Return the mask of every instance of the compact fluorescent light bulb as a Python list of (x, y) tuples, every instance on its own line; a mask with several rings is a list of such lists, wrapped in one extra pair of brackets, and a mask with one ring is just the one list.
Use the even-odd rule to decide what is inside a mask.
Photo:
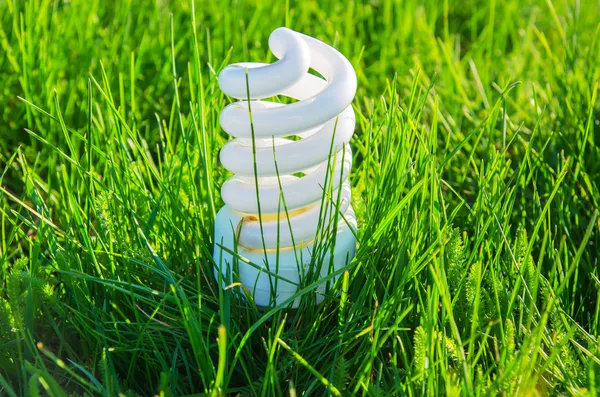
[[(234, 266), (240, 281), (251, 292), (258, 307), (281, 303), (296, 293), (302, 275), (309, 273), (312, 255), (319, 255), (321, 278), (345, 265), (354, 257), (356, 245), (354, 233), (356, 221), (350, 202), (351, 192), (348, 177), (352, 163), (352, 155), (349, 143), (355, 129), (355, 116), (351, 104), (357, 88), (356, 75), (349, 61), (334, 48), (318, 40), (286, 28), (277, 28), (269, 37), (269, 47), (279, 61), (271, 64), (255, 63), (238, 63), (224, 67), (218, 78), (219, 87), (226, 95), (240, 100), (225, 107), (220, 115), (220, 124), (224, 131), (235, 138), (221, 149), (220, 159), (225, 168), (235, 174), (222, 185), (221, 194), (225, 204), (216, 216), (214, 244), (215, 276), (225, 283), (235, 281), (233, 276)], [(335, 245), (324, 250), (315, 250), (315, 235), (337, 219), (337, 233), (328, 237)], [(285, 105), (277, 102), (260, 100), (277, 95), (286, 96), (298, 101)], [(317, 287), (317, 302), (322, 301), (325, 283)], [(308, 73), (309, 68), (316, 70), (323, 78)], [(259, 219), (259, 202), (262, 216), (262, 228)], [(248, 104), (252, 114), (253, 130), (251, 126)], [(330, 194), (322, 201), (323, 194), (328, 189)], [(298, 307), (299, 298), (291, 306)], [(302, 178), (292, 174), (303, 173)], [(296, 136), (299, 140), (285, 137)], [(253, 133), (255, 150), (253, 155)]]

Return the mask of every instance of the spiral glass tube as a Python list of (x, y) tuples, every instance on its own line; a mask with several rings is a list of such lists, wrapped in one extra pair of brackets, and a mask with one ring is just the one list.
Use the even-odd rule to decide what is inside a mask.
[[(356, 222), (350, 202), (351, 191), (348, 178), (352, 162), (352, 154), (349, 143), (355, 129), (355, 116), (351, 105), (357, 86), (356, 75), (349, 61), (334, 48), (318, 40), (286, 28), (278, 28), (269, 37), (269, 48), (279, 60), (273, 64), (253, 63), (238, 63), (224, 67), (218, 78), (220, 88), (226, 95), (240, 100), (225, 107), (220, 115), (221, 128), (234, 138), (221, 149), (220, 159), (224, 167), (234, 174), (222, 185), (221, 194), (225, 205), (218, 213), (215, 224), (215, 244), (213, 256), (216, 264), (215, 275), (224, 282), (232, 280), (231, 274), (234, 261), (238, 266), (237, 272), (241, 282), (253, 295), (258, 306), (280, 303), (297, 292), (299, 280), (315, 251), (314, 242), (317, 231), (333, 219), (338, 220), (334, 248), (323, 257), (322, 277), (332, 270), (345, 266), (354, 256), (356, 242), (352, 228), (356, 230)], [(290, 104), (262, 100), (274, 96), (284, 96), (297, 100)], [(308, 73), (309, 68), (316, 70), (324, 78)], [(317, 289), (322, 293), (326, 287), (322, 285)]]

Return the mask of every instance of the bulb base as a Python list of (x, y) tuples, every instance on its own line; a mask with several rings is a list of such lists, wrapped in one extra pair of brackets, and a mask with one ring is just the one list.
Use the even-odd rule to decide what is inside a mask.
[[(214, 274), (216, 279), (221, 280), (222, 288), (239, 281), (252, 296), (256, 305), (262, 307), (276, 306), (287, 300), (309, 284), (334, 272), (347, 265), (355, 255), (356, 243), (354, 231), (357, 227), (354, 210), (349, 206), (343, 218), (338, 222), (334, 248), (330, 247), (332, 238), (315, 246), (314, 242), (301, 246), (266, 249), (249, 249), (236, 243), (239, 226), (244, 216), (227, 205), (220, 209), (215, 220), (215, 229), (213, 257), (215, 264)], [(332, 287), (339, 275), (314, 288), (316, 303), (321, 303), (328, 288)], [(297, 308), (300, 303), (300, 298), (296, 298), (291, 304), (291, 308)], [(287, 227), (287, 222), (281, 219), (281, 227)], [(318, 271), (319, 277), (314, 276)]]

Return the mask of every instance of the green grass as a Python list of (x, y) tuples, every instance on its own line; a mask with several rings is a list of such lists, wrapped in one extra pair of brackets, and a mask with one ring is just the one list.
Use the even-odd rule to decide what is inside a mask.
[[(538, 394), (597, 395), (600, 388), (600, 125), (600, 1), (480, 1), (232, 1), (120, 1), (0, 0), (0, 395), (7, 395), (284, 395), (531, 395)], [(265, 312), (239, 299), (240, 285), (222, 292), (212, 274), (212, 228), (215, 212), (222, 204), (218, 190), (227, 175), (217, 161), (218, 150), (228, 138), (219, 128), (218, 113), (230, 100), (219, 91), (215, 75), (226, 64), (239, 60), (273, 61), (266, 42), (272, 29), (285, 25), (334, 45), (352, 61), (359, 79), (355, 106), (358, 123), (354, 139), (353, 202), (359, 222), (357, 255), (320, 306), (313, 306), (314, 297), (305, 287), (297, 312), (281, 307)]]

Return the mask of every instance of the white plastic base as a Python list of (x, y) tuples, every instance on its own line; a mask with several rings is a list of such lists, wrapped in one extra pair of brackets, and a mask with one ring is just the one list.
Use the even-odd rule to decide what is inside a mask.
[[(280, 278), (270, 275), (261, 269), (267, 270), (264, 251), (260, 249), (247, 249), (239, 245), (235, 247), (234, 238), (238, 225), (243, 216), (226, 205), (218, 212), (215, 222), (215, 232), (213, 257), (216, 264), (214, 272), (216, 278), (219, 279), (220, 268), (224, 287), (230, 282), (238, 278), (241, 282), (251, 293), (257, 306), (266, 307), (272, 305), (277, 305), (296, 294), (301, 278), (301, 274), (308, 274), (313, 250), (313, 243), (302, 247), (292, 247), (280, 248), (278, 256), (276, 249), (268, 250), (266, 257), (268, 264), (268, 270), (273, 274), (277, 274)], [(325, 277), (332, 272), (341, 268), (351, 261), (355, 254), (356, 246), (356, 240), (352, 231), (344, 220), (340, 219), (338, 224), (333, 264), (333, 268), (330, 272), (330, 250), (325, 254), (320, 254), (323, 258), (321, 272), (321, 277)], [(231, 273), (234, 262), (234, 256), (229, 252), (236, 252), (242, 258), (252, 263), (252, 265), (238, 259), (239, 273), (235, 279)], [(344, 216), (347, 222), (356, 230), (356, 221), (353, 209), (350, 205)], [(323, 283), (316, 288), (317, 293), (316, 298), (317, 304), (322, 302), (327, 283)], [(301, 299), (297, 298), (292, 304), (293, 309), (298, 307)], [(272, 289), (276, 289), (274, 303), (271, 299)], [(281, 227), (287, 227), (287, 221), (281, 220)], [(333, 285), (336, 279), (332, 279), (329, 285)], [(287, 279), (293, 283), (280, 279)], [(221, 246), (228, 249), (221, 249)]]

